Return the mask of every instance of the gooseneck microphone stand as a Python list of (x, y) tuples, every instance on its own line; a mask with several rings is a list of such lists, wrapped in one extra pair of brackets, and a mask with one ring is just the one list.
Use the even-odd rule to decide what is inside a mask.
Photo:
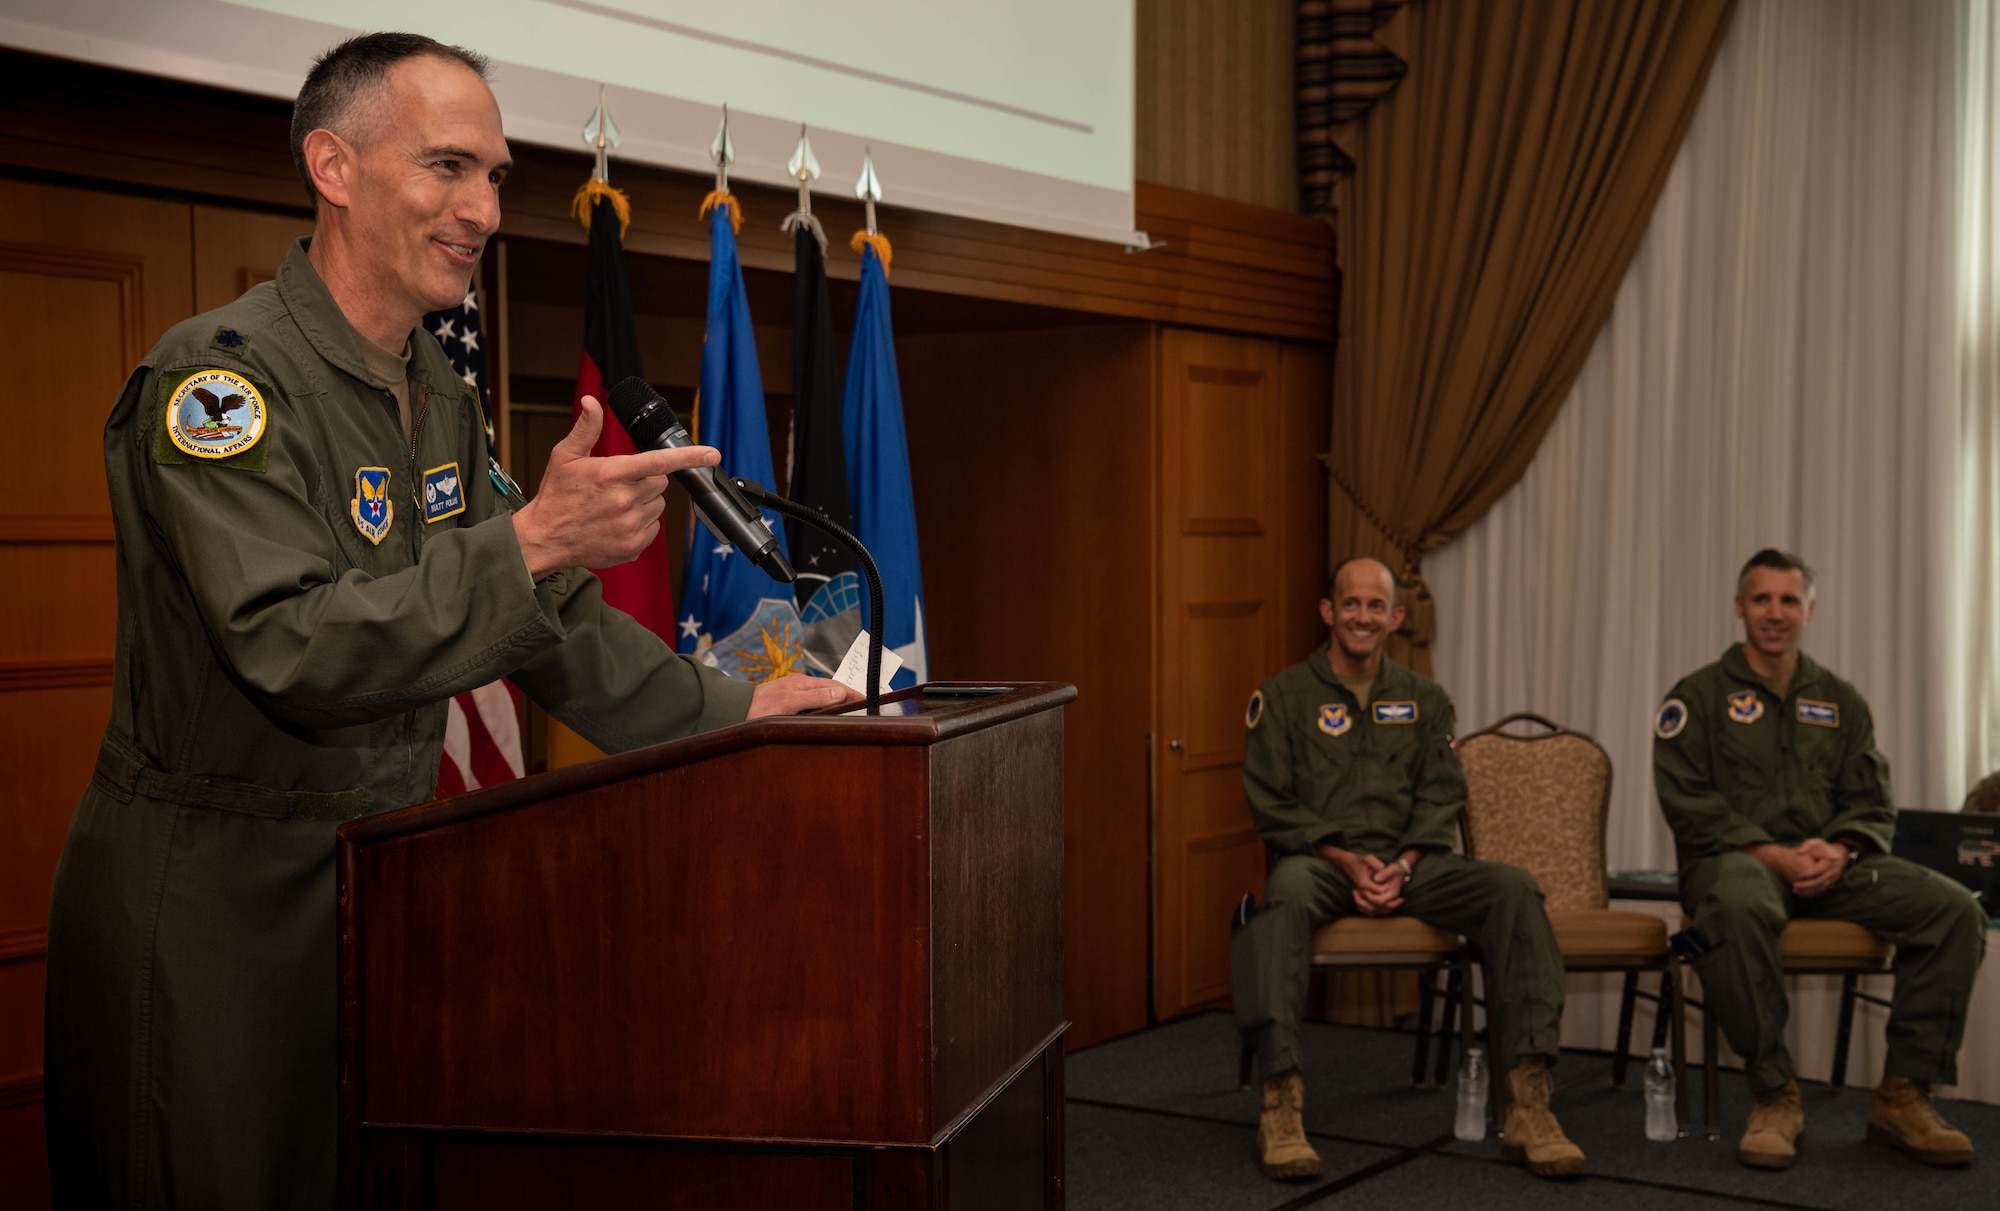
[(877, 564), (857, 537), (823, 513), (772, 493), (752, 481), (732, 477), (731, 482), (752, 502), (799, 521), (833, 538), (856, 557), (867, 587), (869, 600), (867, 677), (866, 684), (866, 714), (879, 715), (880, 695), (880, 673), (883, 645), (883, 592)]

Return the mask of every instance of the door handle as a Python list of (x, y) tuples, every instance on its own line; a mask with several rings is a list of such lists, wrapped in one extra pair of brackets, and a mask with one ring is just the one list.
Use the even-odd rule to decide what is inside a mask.
[(1179, 751), (1184, 749), (1184, 740), (1180, 739), (1174, 739), (1169, 741), (1169, 749)]

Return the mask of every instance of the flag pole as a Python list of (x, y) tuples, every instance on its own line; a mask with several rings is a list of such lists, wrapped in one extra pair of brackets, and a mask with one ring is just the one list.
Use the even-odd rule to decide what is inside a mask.
[(798, 144), (787, 166), (789, 175), (798, 182), (798, 208), (783, 221), (780, 229), (789, 234), (802, 225), (812, 232), (823, 255), (828, 244), (822, 225), (811, 211), (811, 182), (821, 177), (821, 168), (812, 150), (806, 127), (802, 122)]

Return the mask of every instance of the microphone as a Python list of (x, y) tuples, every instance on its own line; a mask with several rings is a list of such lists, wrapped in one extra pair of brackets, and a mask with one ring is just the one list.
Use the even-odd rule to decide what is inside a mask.
[[(673, 471), (672, 476), (686, 490), (697, 512), (712, 532), (744, 554), (774, 579), (790, 585), (798, 578), (760, 512), (750, 505), (730, 479), (707, 466)], [(609, 407), (639, 449), (676, 449), (695, 445), (667, 402), (639, 376), (629, 376), (610, 391)]]

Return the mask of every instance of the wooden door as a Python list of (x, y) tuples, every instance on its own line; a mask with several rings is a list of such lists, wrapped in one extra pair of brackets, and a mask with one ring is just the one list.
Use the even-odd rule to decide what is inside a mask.
[(207, 206), (194, 206), (192, 215), (196, 314), (229, 304), (252, 286), (273, 279), (296, 238), (312, 234), (313, 224), (310, 216), (271, 213)]
[(1325, 558), (1326, 503), (1322, 463), (1328, 415), (1328, 357), (1324, 351), (1218, 334), (1165, 330), (1160, 343), (1159, 595), (1155, 749), (1154, 1008), (1160, 1018), (1219, 1001), (1229, 994), (1229, 914), (1242, 893), (1262, 893), (1265, 853), (1250, 824), (1241, 779), (1245, 707), (1261, 680), (1309, 651)]
[(190, 206), (29, 182), (0, 180), (0, 366), (0, 416), (7, 428), (6, 490), (0, 494), (0, 766), (8, 773), (0, 787), (0, 1206), (35, 1207), (47, 1202), (41, 1101), (42, 998), (48, 902), (53, 874), (76, 800), (88, 780), (109, 708), (116, 609), (111, 521), (102, 460), (102, 425), (130, 370), (166, 329), (193, 312)]

